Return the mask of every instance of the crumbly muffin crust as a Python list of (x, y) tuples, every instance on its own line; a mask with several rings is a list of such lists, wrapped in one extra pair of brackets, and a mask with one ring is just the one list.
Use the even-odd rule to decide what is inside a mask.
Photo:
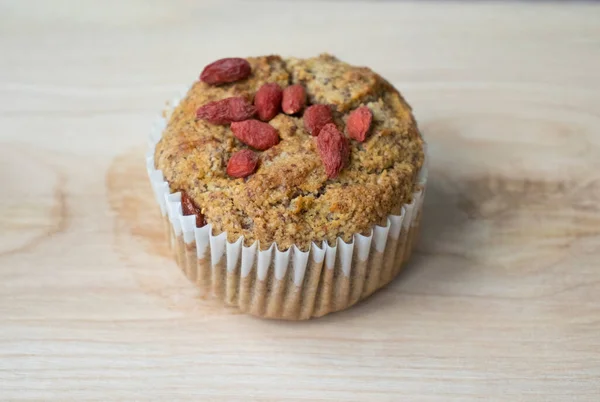
[[(410, 201), (416, 184), (416, 176), (423, 162), (423, 143), (409, 105), (389, 83), (368, 68), (351, 66), (330, 55), (325, 54), (309, 59), (283, 58), (276, 56), (248, 58), (253, 71), (247, 79), (214, 87), (198, 80), (172, 114), (155, 152), (156, 168), (162, 170), (172, 192), (184, 190), (201, 210), (207, 223), (212, 224), (214, 235), (226, 231), (231, 242), (244, 235), (247, 245), (259, 240), (261, 249), (269, 247), (275, 241), (280, 251), (295, 245), (306, 250), (312, 242), (335, 241), (337, 236), (349, 241), (355, 233), (368, 233), (374, 224), (382, 224), (389, 213), (398, 213), (400, 206)], [(334, 110), (334, 121), (343, 133), (348, 113), (357, 107), (365, 105), (372, 111), (373, 119), (370, 132), (365, 142), (350, 141), (351, 154), (349, 162), (336, 179), (328, 179), (318, 153), (315, 138), (305, 131), (301, 114), (290, 116), (280, 113), (268, 123), (278, 130), (281, 140), (279, 144), (259, 154), (259, 166), (255, 173), (245, 179), (229, 177), (226, 172), (227, 163), (232, 153), (248, 147), (233, 136), (229, 126), (212, 124), (196, 118), (196, 110), (207, 103), (233, 96), (244, 96), (251, 100), (261, 85), (275, 81), (283, 88), (293, 84), (302, 84), (306, 89), (309, 104), (331, 104)]]

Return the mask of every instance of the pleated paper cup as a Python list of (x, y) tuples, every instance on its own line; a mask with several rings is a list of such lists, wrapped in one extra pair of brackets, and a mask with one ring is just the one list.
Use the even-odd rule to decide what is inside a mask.
[(147, 157), (147, 168), (153, 190), (163, 218), (165, 232), (178, 265), (189, 279), (194, 282), (203, 294), (215, 297), (245, 313), (265, 318), (296, 320), (304, 320), (345, 309), (367, 297), (390, 282), (401, 270), (410, 255), (418, 234), (427, 179), (427, 151), (425, 146), (425, 162), (418, 175), (411, 202), (402, 206), (398, 215), (388, 215), (385, 226), (375, 225), (368, 235), (356, 234), (348, 244), (338, 237), (333, 247), (326, 242), (313, 242), (306, 252), (295, 246), (281, 252), (275, 243), (263, 251), (258, 242), (246, 247), (243, 236), (230, 243), (226, 232), (215, 234), (210, 224), (197, 228), (195, 215), (182, 215), (181, 193), (172, 193), (161, 171), (155, 168), (154, 151), (172, 111), (180, 101), (173, 100), (152, 129)]

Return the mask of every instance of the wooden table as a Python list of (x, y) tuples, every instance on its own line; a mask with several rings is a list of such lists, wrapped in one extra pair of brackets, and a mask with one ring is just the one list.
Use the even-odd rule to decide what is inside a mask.
[[(600, 401), (600, 6), (596, 4), (522, 3), (491, 4), (366, 2), (129, 2), (14, 2), (0, 4), (0, 400), (64, 401), (105, 400), (200, 400), (461, 401), (484, 400), (529, 401)], [(370, 65), (397, 85), (412, 104), (431, 149), (432, 165), (421, 241), (409, 269), (390, 286), (356, 308), (308, 323), (262, 322), (200, 299), (169, 256), (145, 173), (144, 154), (150, 123), (164, 103), (195, 78), (204, 65), (216, 58), (274, 53), (307, 57), (327, 50), (352, 63)]]

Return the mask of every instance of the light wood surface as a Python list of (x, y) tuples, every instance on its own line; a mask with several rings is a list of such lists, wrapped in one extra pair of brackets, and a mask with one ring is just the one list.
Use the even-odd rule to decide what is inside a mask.
[[(377, 401), (600, 401), (600, 5), (517, 3), (492, 4), (367, 2), (112, 2), (1, 2), (0, 12), (0, 400), (82, 401), (87, 400), (277, 401), (290, 400)], [(250, 318), (201, 299), (169, 257), (144, 169), (144, 155), (149, 124), (164, 102), (193, 80), (204, 65), (216, 58), (274, 53), (307, 57), (327, 50), (352, 63), (371, 66), (398, 86), (412, 105), (431, 149), (432, 166), (421, 240), (410, 267), (390, 286), (351, 310), (305, 323), (268, 322)]]

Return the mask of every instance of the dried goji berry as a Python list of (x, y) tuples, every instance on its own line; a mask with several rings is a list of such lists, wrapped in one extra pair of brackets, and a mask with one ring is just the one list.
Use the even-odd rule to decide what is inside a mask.
[(346, 131), (348, 136), (360, 142), (366, 141), (365, 140), (368, 132), (372, 121), (372, 113), (370, 109), (366, 106), (361, 106), (350, 113), (347, 120), (346, 125)]
[(234, 135), (242, 142), (258, 150), (266, 150), (279, 143), (279, 136), (277, 130), (269, 124), (267, 123), (252, 119), (239, 122), (235, 122), (231, 123), (231, 129)]
[(335, 178), (343, 168), (347, 161), (350, 153), (349, 145), (347, 140), (337, 128), (334, 123), (329, 123), (322, 128), (317, 138), (317, 146), (320, 157), (324, 165), (328, 178)]
[(205, 120), (213, 124), (227, 124), (232, 122), (246, 120), (252, 117), (256, 111), (253, 105), (243, 97), (231, 97), (220, 100), (211, 102), (200, 107), (197, 111), (197, 118), (200, 119)]
[(246, 177), (254, 172), (257, 166), (258, 162), (258, 155), (254, 152), (248, 149), (243, 149), (233, 154), (229, 160), (227, 166), (227, 173), (229, 176), (237, 178)]
[(200, 80), (211, 85), (216, 85), (233, 82), (246, 78), (251, 74), (251, 67), (248, 61), (242, 58), (223, 58), (208, 65), (204, 68), (200, 76)]
[(330, 106), (328, 105), (319, 104), (317, 105), (313, 105), (307, 108), (303, 115), (304, 125), (305, 129), (313, 136), (317, 136), (324, 125), (333, 122), (333, 118)]
[(206, 224), (204, 216), (201, 212), (200, 208), (197, 207), (192, 200), (183, 189), (181, 192), (181, 198), (182, 212), (184, 216), (191, 215), (196, 215), (196, 227), (201, 227)]
[(268, 121), (275, 117), (279, 113), (282, 100), (282, 88), (276, 83), (269, 83), (262, 85), (255, 95), (254, 102), (259, 119), (264, 121)]
[(299, 84), (295, 84), (284, 89), (282, 99), (282, 109), (284, 113), (289, 114), (294, 114), (300, 112), (304, 106), (306, 102), (306, 92), (303, 86)]

